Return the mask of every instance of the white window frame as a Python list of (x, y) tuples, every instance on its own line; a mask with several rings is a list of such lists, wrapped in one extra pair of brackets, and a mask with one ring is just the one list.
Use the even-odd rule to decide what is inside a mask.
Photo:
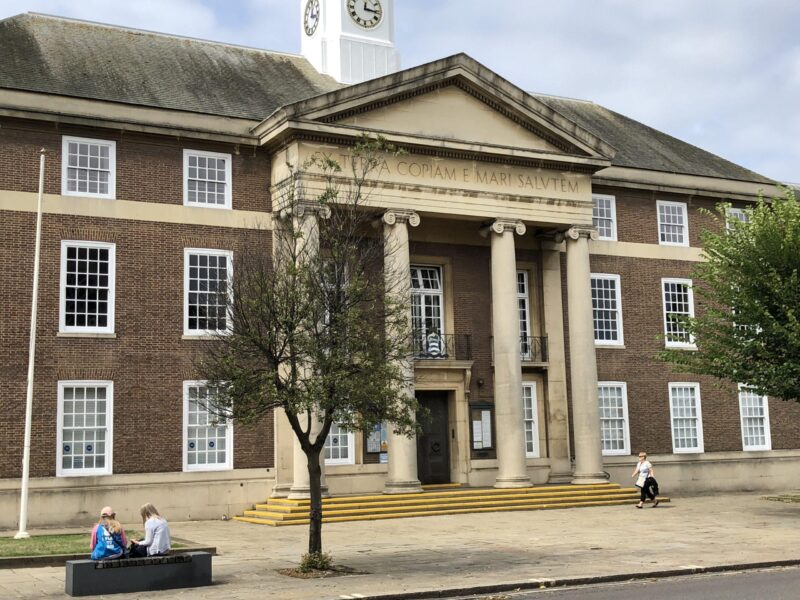
[(729, 231), (733, 228), (732, 221), (736, 220), (741, 222), (748, 223), (750, 219), (750, 214), (743, 208), (727, 206), (726, 211), (726, 230)]
[(612, 228), (612, 234), (609, 236), (600, 235), (600, 229), (597, 229), (599, 237), (597, 238), (600, 240), (613, 241), (617, 241), (617, 226), (616, 203), (615, 195), (599, 194), (592, 194), (593, 206), (593, 222), (600, 217), (595, 216), (595, 200), (606, 200), (610, 201), (610, 205)]
[[(115, 333), (115, 297), (116, 287), (115, 282), (116, 244), (112, 243), (76, 240), (61, 240), (61, 247), (59, 290), (59, 332), (66, 333), (88, 333), (111, 334)], [(109, 279), (107, 305), (108, 303), (107, 323), (106, 327), (76, 326), (66, 326), (66, 285), (67, 247), (78, 247), (104, 249), (109, 249), (109, 270), (108, 275)]]
[[(61, 194), (64, 196), (72, 196), (87, 197), (107, 199), (116, 199), (116, 142), (112, 140), (95, 139), (71, 136), (62, 136), (61, 186)], [(103, 145), (109, 147), (109, 169), (108, 192), (107, 194), (74, 191), (68, 191), (68, 159), (69, 157), (68, 146), (70, 142)]]
[[(526, 458), (540, 458), (541, 454), (539, 431), (538, 396), (536, 382), (523, 382), (522, 387), (523, 411), (523, 430), (526, 434), (526, 426), (529, 421), (532, 421), (533, 451), (528, 451), (527, 444), (527, 436), (524, 438)], [(533, 419), (525, 419), (525, 397), (524, 393), (525, 389), (531, 389), (531, 408)]]
[[(414, 263), (410, 265), (410, 271), (417, 269), (433, 269), (438, 271), (440, 287), (439, 291), (433, 290), (426, 290), (422, 288), (412, 288), (411, 291), (412, 296), (438, 296), (439, 300), (439, 335), (443, 337), (446, 333), (445, 329), (446, 325), (445, 310), (445, 295), (444, 270), (442, 265)], [(424, 325), (425, 318), (424, 311), (424, 305), (422, 305), (423, 311), (421, 317)], [(423, 337), (429, 333), (427, 329), (424, 332)], [(412, 328), (413, 326), (413, 307), (412, 309)]]
[[(530, 343), (528, 343), (528, 339), (532, 337), (530, 312), (531, 306), (530, 299), (529, 274), (527, 270), (519, 269), (516, 275), (517, 279), (516, 284), (517, 292), (518, 314), (518, 318), (520, 325), (520, 342), (521, 360), (526, 361), (532, 360), (532, 348)], [(524, 292), (519, 292), (520, 274), (523, 278)], [(524, 309), (524, 320), (521, 314)], [(524, 325), (526, 331), (521, 331)]]
[[(112, 380), (59, 380), (57, 386), (57, 432), (56, 477), (78, 477), (104, 475), (113, 475), (113, 421), (114, 385)], [(68, 387), (106, 387), (106, 439), (105, 466), (101, 468), (83, 469), (66, 469), (62, 468), (63, 457), (64, 389)]]
[(232, 297), (233, 269), (233, 252), (228, 250), (193, 248), (184, 248), (184, 290), (183, 294), (184, 314), (183, 320), (184, 326), (184, 336), (205, 336), (229, 332), (232, 326), (230, 313), (226, 317), (226, 322), (227, 326), (225, 330), (211, 330), (189, 329), (189, 258), (191, 254), (203, 254), (209, 256), (225, 256), (228, 262), (227, 273), (227, 290), (230, 299)]
[[(599, 347), (607, 347), (624, 346), (624, 339), (623, 316), (621, 298), (621, 276), (616, 274), (596, 273), (591, 273), (591, 280), (600, 279), (615, 282), (616, 302), (616, 312), (618, 340), (598, 340), (596, 336), (597, 332), (594, 330), (595, 340), (595, 345)], [(593, 323), (595, 309), (592, 305), (593, 315)]]
[[(207, 208), (228, 210), (232, 209), (232, 155), (229, 154), (187, 149), (183, 150), (183, 204), (187, 206)], [(193, 202), (189, 200), (189, 156), (194, 156), (219, 159), (225, 159), (225, 196), (223, 205), (198, 202)]]
[(743, 451), (765, 451), (772, 450), (769, 411), (768, 397), (763, 395), (754, 394), (761, 398), (763, 402), (764, 414), (763, 418), (764, 422), (765, 444), (756, 446), (746, 446), (745, 427), (744, 421), (745, 417), (742, 410), (742, 393), (748, 391), (752, 392), (751, 388), (744, 384), (738, 384), (737, 396), (739, 405), (741, 434), (742, 438), (742, 445)]
[[(682, 202), (658, 200), (657, 203), (658, 241), (659, 239), (659, 245), (670, 246), (681, 246), (685, 247), (689, 246), (689, 234), (688, 211), (687, 203)], [(663, 241), (661, 238), (661, 231), (662, 221), (660, 208), (664, 206), (680, 207), (683, 218), (683, 242), (677, 242)]]
[(225, 425), (226, 459), (225, 463), (205, 464), (199, 465), (197, 464), (191, 465), (188, 460), (189, 426), (189, 389), (192, 387), (208, 387), (207, 381), (201, 380), (188, 380), (183, 382), (183, 418), (182, 441), (182, 450), (183, 472), (211, 471), (224, 471), (233, 469), (234, 448), (234, 429), (232, 420), (227, 417)]
[[(342, 459), (324, 458), (324, 463), (326, 466), (349, 465), (355, 464), (355, 437), (353, 432), (340, 429), (338, 435), (340, 436), (345, 435), (347, 442), (348, 458)], [(325, 445), (323, 447), (323, 456), (330, 437), (333, 433), (333, 426), (340, 427), (339, 425), (334, 423), (331, 428), (326, 439)]]
[[(623, 448), (612, 450), (602, 449), (602, 456), (625, 455), (631, 455), (630, 436), (630, 421), (628, 408), (627, 387), (626, 382), (616, 381), (598, 381), (598, 401), (599, 403), (599, 390), (601, 387), (612, 388), (621, 388), (621, 395), (623, 415)], [(598, 411), (601, 408), (598, 403)], [(602, 425), (601, 427), (601, 437), (602, 435)]]
[(688, 296), (689, 312), (688, 316), (694, 319), (695, 313), (693, 294), (693, 283), (691, 279), (675, 278), (661, 278), (661, 289), (662, 307), (664, 331), (665, 347), (670, 348), (682, 348), (695, 349), (696, 345), (693, 336), (689, 336), (689, 341), (686, 342), (669, 340), (667, 304), (665, 289), (665, 283), (686, 285), (686, 289)]
[[(670, 382), (668, 385), (670, 416), (670, 427), (673, 453), (678, 454), (695, 454), (704, 452), (703, 420), (702, 419), (702, 406), (700, 390), (700, 384), (695, 382)], [(697, 446), (693, 448), (676, 448), (675, 443), (675, 439), (674, 422), (675, 418), (672, 397), (672, 390), (681, 387), (690, 387), (695, 389), (696, 409)]]

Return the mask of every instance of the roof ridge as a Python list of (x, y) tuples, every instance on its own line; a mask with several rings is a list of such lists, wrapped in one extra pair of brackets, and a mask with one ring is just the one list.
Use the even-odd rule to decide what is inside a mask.
[(99, 27), (140, 34), (149, 35), (180, 40), (192, 41), (221, 46), (246, 50), (268, 54), (277, 55), (282, 55), (297, 58), (304, 58), (302, 55), (293, 53), (277, 51), (231, 43), (188, 36), (179, 35), (144, 29), (124, 26), (101, 22), (36, 12), (34, 11), (28, 11), (28, 12), (15, 15), (2, 20), (9, 20), (20, 16), (37, 17), (75, 23), (90, 25)]

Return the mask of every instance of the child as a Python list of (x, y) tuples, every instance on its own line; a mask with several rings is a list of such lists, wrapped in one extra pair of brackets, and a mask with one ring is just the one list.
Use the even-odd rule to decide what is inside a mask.
[(121, 558), (125, 558), (127, 542), (124, 531), (121, 525), (116, 519), (116, 515), (112, 508), (107, 506), (102, 509), (100, 518), (97, 524), (93, 527), (90, 547), (92, 560), (108, 560)]
[(170, 549), (170, 534), (167, 522), (152, 504), (148, 503), (142, 506), (140, 511), (145, 531), (145, 540), (133, 540), (130, 551), (131, 557), (140, 557), (166, 555)]

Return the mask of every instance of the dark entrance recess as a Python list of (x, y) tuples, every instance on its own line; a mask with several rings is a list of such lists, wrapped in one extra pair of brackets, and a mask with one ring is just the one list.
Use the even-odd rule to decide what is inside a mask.
[(444, 391), (418, 391), (416, 395), (420, 405), (429, 411), (427, 418), (419, 418), (422, 431), (417, 440), (418, 476), (421, 484), (438, 484), (450, 482), (449, 446), (448, 441), (448, 393)]

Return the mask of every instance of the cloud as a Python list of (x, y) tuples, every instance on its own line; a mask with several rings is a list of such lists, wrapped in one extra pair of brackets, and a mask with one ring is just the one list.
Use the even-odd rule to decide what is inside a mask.
[[(643, 2), (639, 0), (573, 0), (497, 3), (484, 0), (396, 0), (397, 44), (406, 67), (464, 51), (524, 89), (591, 100), (778, 180), (800, 180), (800, 112), (795, 108), (800, 94), (800, 42), (796, 25), (800, 20), (800, 4), (793, 0), (671, 0), (667, 2)], [(110, 2), (98, 0), (5, 0), (0, 7), (0, 18), (29, 10), (283, 51), (299, 52), (300, 0), (147, 0)]]

